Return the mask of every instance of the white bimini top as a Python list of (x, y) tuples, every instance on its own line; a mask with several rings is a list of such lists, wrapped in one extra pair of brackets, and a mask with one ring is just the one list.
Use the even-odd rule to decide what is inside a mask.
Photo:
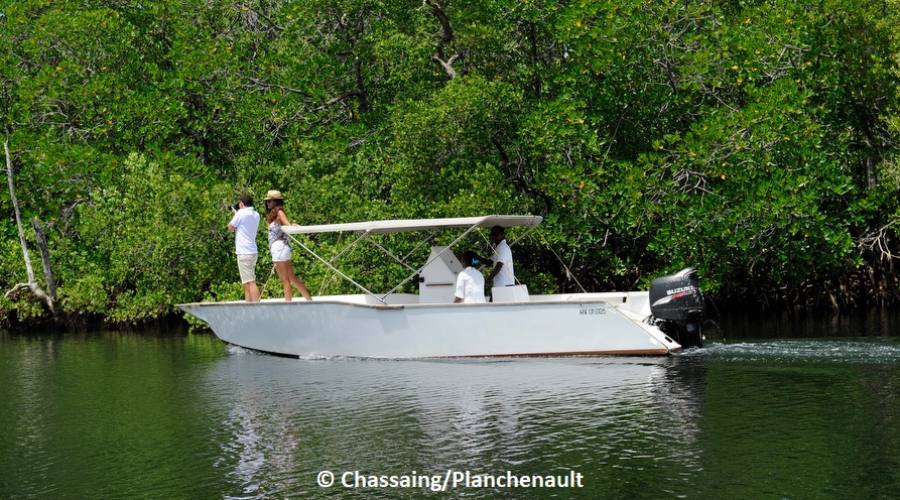
[(475, 268), (470, 266), (458, 273), (455, 292), (454, 296), (463, 299), (463, 303), (485, 303), (484, 287), (485, 281), (483, 275)]
[(252, 207), (246, 207), (237, 211), (234, 215), (229, 224), (235, 228), (235, 242), (237, 255), (249, 255), (258, 253), (256, 242), (256, 236), (258, 229), (260, 218), (259, 213)]
[(370, 221), (349, 223), (300, 226), (296, 225), (282, 226), (286, 234), (309, 234), (335, 232), (349, 232), (383, 234), (410, 231), (420, 231), (438, 229), (468, 228), (473, 226), (490, 227), (497, 225), (504, 227), (534, 227), (541, 223), (543, 217), (528, 215), (489, 215), (491, 216), (453, 218), (390, 220)]
[(500, 270), (496, 275), (493, 280), (492, 286), (496, 287), (511, 286), (515, 284), (513, 261), (512, 253), (510, 248), (505, 239), (496, 246), (495, 251), (491, 259), (495, 266), (499, 261), (503, 264)]

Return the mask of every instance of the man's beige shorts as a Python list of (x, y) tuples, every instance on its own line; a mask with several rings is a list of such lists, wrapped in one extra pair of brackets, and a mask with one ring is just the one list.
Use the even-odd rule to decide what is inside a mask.
[(247, 254), (243, 255), (237, 255), (238, 267), (242, 284), (246, 284), (251, 282), (255, 282), (255, 271), (258, 255), (259, 254)]

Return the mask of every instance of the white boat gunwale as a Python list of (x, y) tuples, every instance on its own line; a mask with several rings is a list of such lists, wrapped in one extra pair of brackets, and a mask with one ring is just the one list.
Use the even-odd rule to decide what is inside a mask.
[[(285, 302), (279, 299), (271, 299), (255, 303), (248, 303), (242, 300), (211, 302), (199, 302), (179, 304), (183, 308), (196, 307), (216, 307), (221, 306), (244, 305), (255, 307), (272, 305), (280, 307), (287, 307), (296, 306), (305, 307), (328, 304), (335, 304), (375, 309), (389, 310), (407, 308), (447, 308), (451, 309), (532, 305), (545, 305), (568, 304), (572, 305), (583, 304), (601, 304), (615, 305), (607, 299), (597, 298), (574, 300), (543, 300), (508, 302), (462, 303), (418, 303), (396, 304), (371, 304), (340, 300), (322, 300)], [(623, 299), (622, 303), (627, 302)]]

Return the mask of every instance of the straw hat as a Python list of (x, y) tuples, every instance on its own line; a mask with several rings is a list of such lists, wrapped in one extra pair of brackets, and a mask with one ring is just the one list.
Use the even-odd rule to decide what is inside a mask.
[(283, 196), (281, 192), (277, 190), (269, 190), (266, 194), (265, 198), (264, 199), (265, 201), (274, 200), (284, 200)]

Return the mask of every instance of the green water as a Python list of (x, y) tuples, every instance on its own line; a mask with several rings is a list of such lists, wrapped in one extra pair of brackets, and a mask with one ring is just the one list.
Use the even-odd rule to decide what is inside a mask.
[[(294, 360), (263, 355), (227, 347), (210, 335), (102, 334), (76, 336), (0, 336), (0, 498), (273, 498), (296, 497), (398, 498), (443, 497), (496, 498), (899, 498), (900, 490), (900, 345), (895, 338), (778, 340), (726, 343), (668, 358), (621, 358), (461, 361)], [(360, 471), (367, 475), (444, 474), (447, 469), (483, 474), (583, 474), (583, 488), (544, 490), (456, 488), (442, 494), (423, 489), (347, 489), (339, 484), (325, 489), (315, 483), (319, 471)]]

